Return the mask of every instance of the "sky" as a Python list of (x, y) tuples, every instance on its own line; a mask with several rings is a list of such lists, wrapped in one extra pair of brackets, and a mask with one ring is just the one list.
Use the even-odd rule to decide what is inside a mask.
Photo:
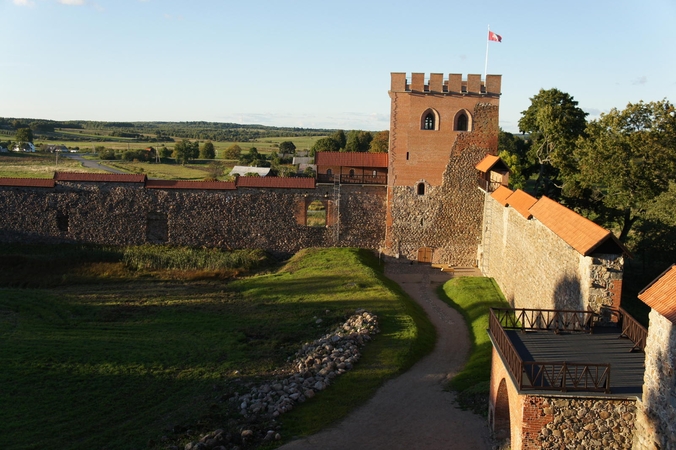
[(474, 0), (437, 2), (361, 0), (326, 1), (321, 0), (0, 0), (0, 18), (4, 44), (0, 48), (0, 116), (60, 120), (146, 121), (211, 121), (291, 127), (378, 130), (389, 129), (391, 72), (401, 72), (481, 74), (485, 73), (488, 27), (503, 39), (488, 44), (488, 74), (501, 74), (500, 127), (516, 134), (520, 116), (540, 89), (556, 88), (571, 95), (593, 120), (613, 108), (624, 109), (630, 102), (663, 100), (676, 101), (676, 0), (602, 0), (536, 1)]

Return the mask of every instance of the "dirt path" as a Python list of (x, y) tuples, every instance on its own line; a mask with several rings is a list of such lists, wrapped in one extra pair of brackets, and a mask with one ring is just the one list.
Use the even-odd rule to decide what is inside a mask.
[(464, 364), (469, 348), (469, 339), (465, 324), (459, 314), (437, 298), (435, 291), (438, 285), (448, 280), (450, 276), (428, 266), (393, 264), (386, 267), (386, 275), (395, 281), (416, 301), (424, 308), (437, 330), (438, 340), (434, 351), (415, 365), (407, 372), (385, 384), (368, 403), (355, 411), (342, 422), (333, 427), (306, 438), (291, 442), (280, 448), (285, 450), (408, 449), (490, 449), (492, 445), (486, 421), (477, 415), (458, 409), (454, 404), (454, 394), (444, 391), (443, 386)]

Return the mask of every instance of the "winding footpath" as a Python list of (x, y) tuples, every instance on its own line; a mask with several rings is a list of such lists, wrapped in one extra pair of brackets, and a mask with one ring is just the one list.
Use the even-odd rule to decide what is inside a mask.
[(438, 299), (435, 292), (438, 286), (449, 279), (450, 275), (425, 265), (388, 264), (385, 274), (399, 284), (410, 296), (423, 307), (437, 330), (437, 343), (433, 352), (418, 362), (407, 372), (383, 385), (373, 398), (337, 425), (311, 436), (288, 443), (280, 448), (286, 450), (329, 450), (366, 449), (370, 450), (417, 449), (436, 449), (481, 450), (493, 448), (486, 420), (470, 412), (460, 410), (454, 403), (454, 394), (443, 390), (444, 384), (464, 366), (470, 346), (468, 332), (460, 314)]

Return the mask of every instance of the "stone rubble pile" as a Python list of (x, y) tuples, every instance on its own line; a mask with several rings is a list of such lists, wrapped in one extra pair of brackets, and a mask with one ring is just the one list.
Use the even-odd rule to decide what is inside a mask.
[[(290, 368), (285, 377), (279, 377), (272, 381), (253, 388), (246, 394), (235, 393), (228, 401), (234, 403), (246, 422), (251, 422), (251, 418), (264, 417), (273, 420), (283, 413), (291, 410), (296, 403), (302, 403), (328, 387), (333, 379), (351, 369), (360, 357), (360, 348), (371, 340), (371, 335), (379, 332), (377, 316), (360, 308), (341, 325), (318, 340), (303, 345), (290, 362)], [(242, 424), (240, 435), (235, 439), (223, 430), (217, 430), (204, 436), (197, 442), (191, 442), (185, 445), (184, 450), (224, 450), (228, 448), (240, 448), (238, 444), (246, 445), (254, 441), (263, 441), (280, 440), (282, 435), (273, 430), (256, 433)]]
[(252, 388), (249, 393), (233, 396), (229, 401), (238, 403), (243, 416), (266, 414), (276, 417), (292, 409), (295, 403), (301, 403), (314, 396), (316, 392), (324, 390), (333, 379), (351, 369), (360, 357), (360, 348), (371, 339), (371, 335), (378, 332), (377, 316), (362, 310), (357, 310), (345, 323), (330, 333), (311, 343), (307, 343), (296, 353), (295, 358), (291, 363), (293, 373), (284, 379)]

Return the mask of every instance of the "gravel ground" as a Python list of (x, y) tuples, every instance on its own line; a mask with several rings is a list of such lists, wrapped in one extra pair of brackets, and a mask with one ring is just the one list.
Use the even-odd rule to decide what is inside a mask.
[[(286, 450), (405, 449), (491, 449), (495, 445), (491, 439), (486, 421), (473, 413), (461, 410), (454, 405), (454, 394), (443, 390), (445, 383), (457, 373), (465, 363), (470, 346), (468, 333), (461, 316), (436, 297), (435, 290), (440, 284), (450, 279), (451, 275), (425, 265), (387, 264), (386, 275), (395, 281), (416, 301), (424, 308), (438, 332), (438, 340), (434, 351), (400, 376), (386, 383), (367, 404), (358, 409), (340, 423), (316, 434), (287, 444), (281, 448)], [(476, 274), (471, 271), (457, 271), (455, 276)]]

